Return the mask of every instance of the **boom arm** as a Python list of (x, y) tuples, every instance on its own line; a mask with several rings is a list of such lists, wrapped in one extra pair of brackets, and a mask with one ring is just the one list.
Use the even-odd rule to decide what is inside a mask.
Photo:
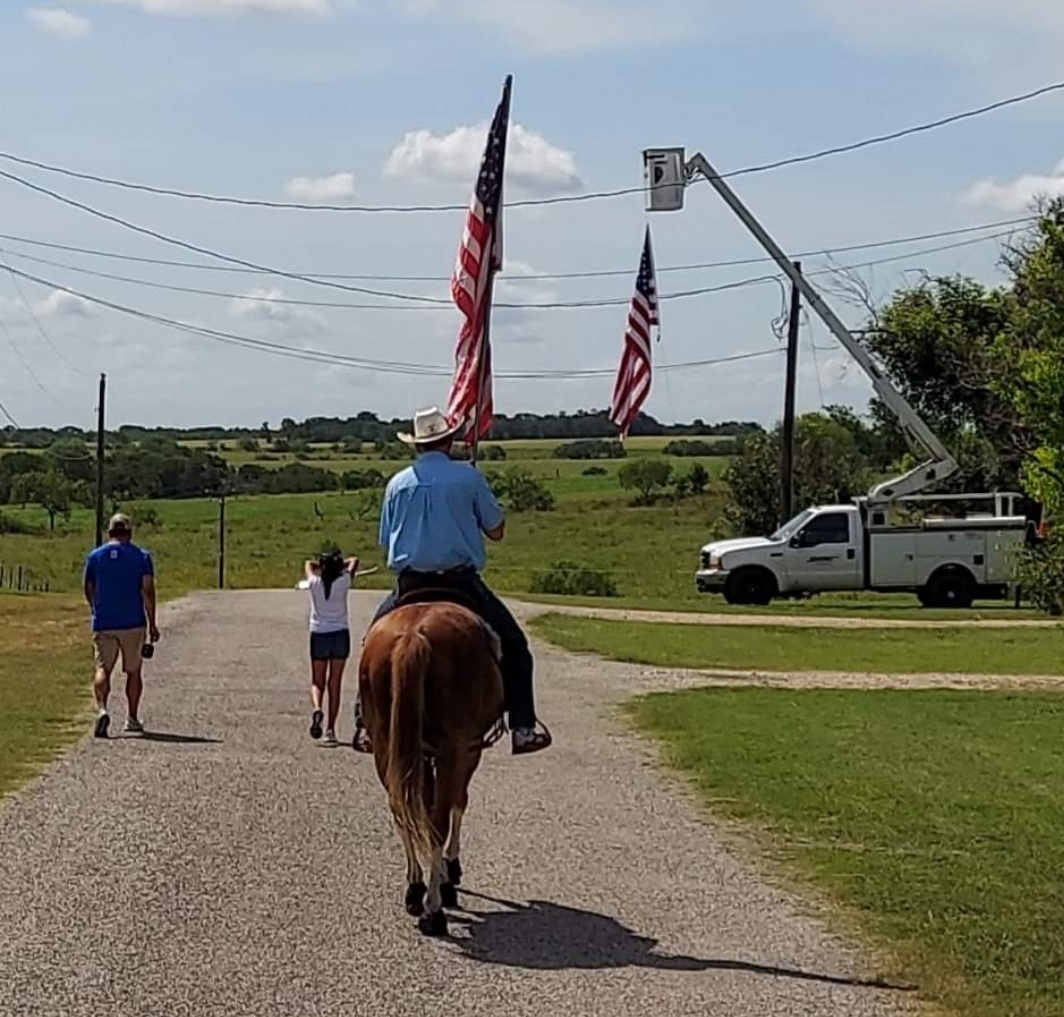
[(927, 457), (924, 462), (906, 473), (876, 485), (869, 491), (869, 503), (888, 502), (917, 492), (936, 482), (942, 481), (956, 471), (958, 465), (939, 439), (905, 399), (888, 380), (863, 346), (850, 332), (821, 296), (769, 235), (702, 154), (698, 152), (688, 161), (685, 168), (688, 180), (698, 172), (702, 175), (751, 232), (816, 312), (835, 337), (851, 355), (869, 378), (877, 395), (896, 417), (910, 444), (918, 446)]

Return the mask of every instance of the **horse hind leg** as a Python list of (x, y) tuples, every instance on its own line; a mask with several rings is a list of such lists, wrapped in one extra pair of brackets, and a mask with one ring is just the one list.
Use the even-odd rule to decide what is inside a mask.
[[(461, 849), (461, 833), (463, 820), (468, 804), (468, 788), (473, 775), (479, 764), (481, 752), (475, 750), (463, 758), (458, 759), (454, 768), (449, 789), (451, 804), (449, 819), (449, 833), (444, 851), (444, 857), (446, 868), (446, 882), (444, 886), (445, 906), (453, 907), (457, 905), (457, 887), (461, 884), (463, 873), (460, 859)], [(451, 902), (447, 903), (448, 896)]]
[(447, 934), (447, 920), (444, 910), (444, 900), (441, 892), (445, 877), (442, 844), (435, 840), (429, 857), (423, 859), (423, 868), (430, 875), (425, 896), (425, 910), (418, 922), (419, 931), (429, 936), (443, 936)]
[(461, 826), (465, 810), (463, 806), (456, 805), (451, 811), (450, 831), (444, 854), (446, 866), (447, 884), (453, 888), (460, 885), (463, 873), (460, 860), (461, 842)]
[(404, 905), (407, 912), (411, 915), (417, 917), (422, 915), (424, 911), (424, 901), (427, 889), (422, 877), (422, 873), (412, 841), (407, 831), (400, 831), (407, 862), (406, 877), (407, 886), (405, 896)]

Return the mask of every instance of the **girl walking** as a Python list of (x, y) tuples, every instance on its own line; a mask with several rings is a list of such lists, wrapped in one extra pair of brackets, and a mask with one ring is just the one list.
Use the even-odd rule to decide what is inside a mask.
[(358, 565), (358, 557), (345, 559), (339, 550), (322, 553), (316, 561), (307, 561), (305, 567), (310, 603), (310, 651), (312, 684), (311, 693), (313, 708), (310, 734), (313, 739), (321, 739), (324, 716), (322, 707), (327, 689), (327, 725), (325, 729), (326, 744), (336, 745), (335, 727), (340, 705), (342, 677), (351, 649), (348, 609), (348, 596)]

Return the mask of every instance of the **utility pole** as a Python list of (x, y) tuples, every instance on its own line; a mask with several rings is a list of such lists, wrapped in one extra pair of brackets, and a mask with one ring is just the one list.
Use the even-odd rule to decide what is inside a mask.
[(99, 383), (97, 414), (96, 458), (95, 527), (95, 546), (99, 547), (103, 542), (104, 516), (105, 417), (106, 374), (101, 373)]
[(225, 546), (226, 524), (226, 491), (223, 485), (219, 500), (218, 533), (218, 589), (225, 589), (225, 556), (226, 550)]
[[(792, 284), (788, 330), (785, 394), (781, 450), (781, 477), (782, 481), (781, 504), (781, 524), (791, 519), (794, 513), (795, 420), (796, 379), (801, 305), (801, 296), (799, 288)], [(801, 262), (794, 261), (796, 271), (801, 272)]]

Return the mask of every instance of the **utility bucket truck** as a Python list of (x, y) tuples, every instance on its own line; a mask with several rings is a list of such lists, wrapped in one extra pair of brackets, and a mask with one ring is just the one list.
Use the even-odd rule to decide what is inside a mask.
[(1012, 493), (898, 498), (895, 508), (926, 500), (945, 504), (991, 502), (991, 511), (953, 516), (929, 516), (914, 522), (892, 522), (888, 508), (863, 497), (848, 505), (825, 505), (805, 509), (769, 537), (753, 537), (713, 542), (702, 547), (695, 579), (699, 592), (722, 593), (730, 604), (766, 605), (778, 597), (806, 597), (817, 593), (842, 591), (915, 592), (922, 605), (930, 607), (969, 607), (975, 599), (1003, 599), (1010, 594), (1016, 553), (1028, 538), (1033, 525), (1013, 508), (1021, 496)]
[[(763, 605), (778, 597), (802, 597), (826, 591), (914, 591), (925, 606), (967, 607), (977, 598), (1004, 598), (1010, 590), (1016, 554), (1026, 540), (1034, 538), (1034, 525), (1018, 511), (1021, 495), (1010, 493), (923, 494), (956, 472), (957, 462), (814, 288), (700, 152), (686, 162), (682, 148), (645, 150), (649, 211), (675, 211), (683, 206), (684, 188), (701, 174), (755, 237), (870, 380), (877, 396), (897, 420), (920, 463), (909, 471), (878, 484), (852, 504), (819, 506), (806, 509), (770, 536), (713, 542), (702, 547), (695, 580), (698, 591), (722, 593), (730, 603)], [(957, 508), (941, 515), (920, 517), (920, 502)], [(972, 504), (983, 504), (983, 510), (971, 511)]]

